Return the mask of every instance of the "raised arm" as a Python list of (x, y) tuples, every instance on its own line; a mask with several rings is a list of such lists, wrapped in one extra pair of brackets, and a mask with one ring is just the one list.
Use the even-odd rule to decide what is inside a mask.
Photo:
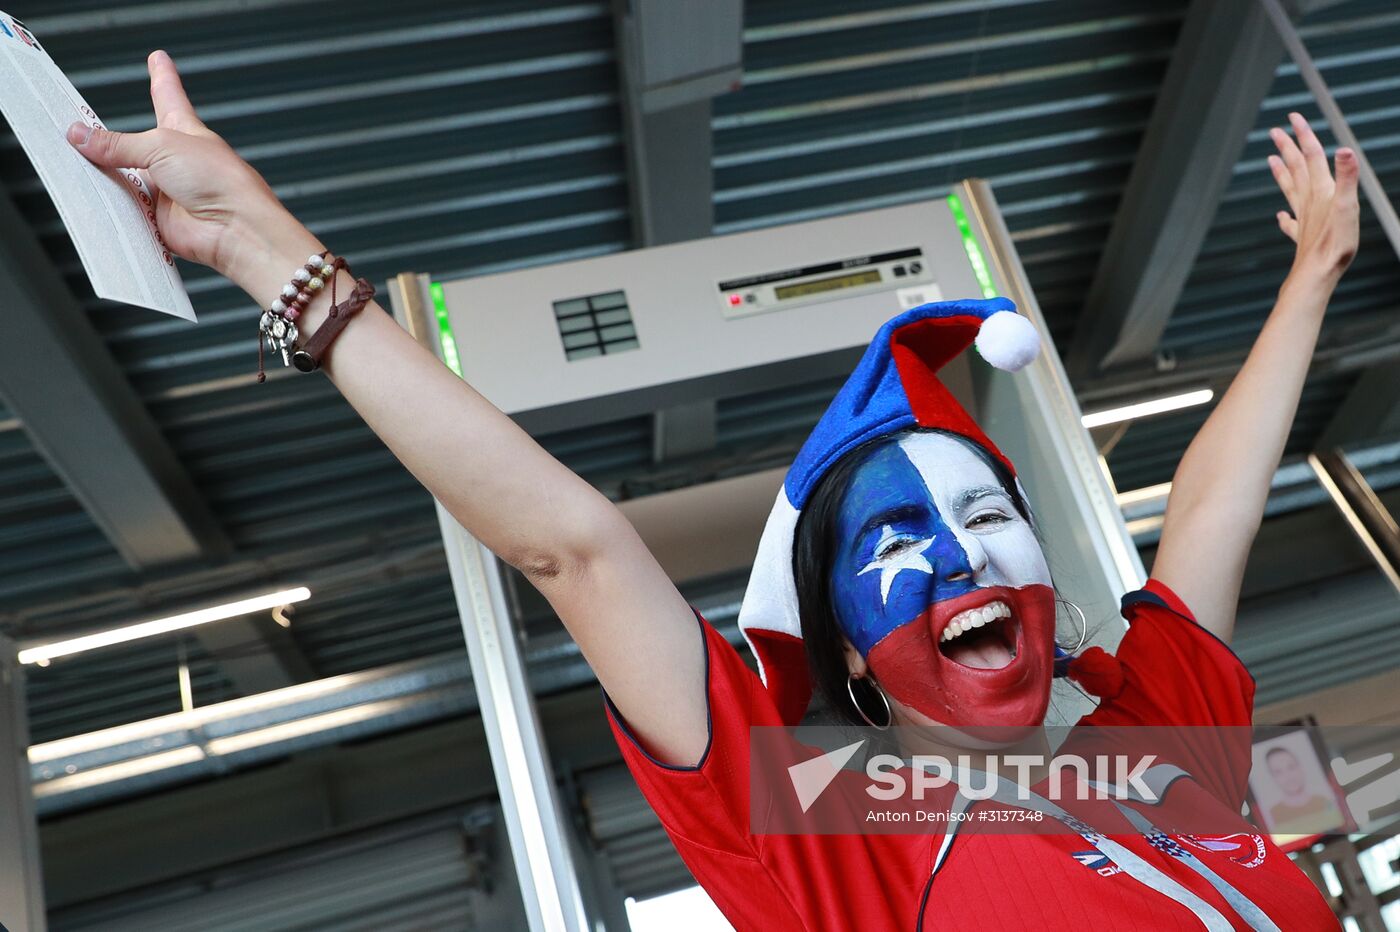
[[(520, 569), (549, 600), (620, 711), (655, 754), (677, 765), (697, 762), (708, 740), (702, 643), (692, 612), (623, 515), (602, 495), (544, 451), (511, 420), (440, 363), (373, 304), (352, 321), (331, 350), (325, 370), (347, 399), (405, 466), (443, 503), (462, 525), (508, 563)], [(68, 137), (91, 160), (102, 167), (145, 167), (162, 193), (156, 219), (169, 246), (182, 257), (209, 265), (239, 285), (261, 307), (276, 297), (295, 269), (326, 247), (285, 210), (262, 178), (196, 117), (170, 58), (158, 51), (149, 60), (157, 129), (142, 134), (119, 134), (73, 126)], [(327, 287), (297, 323), (309, 334), (321, 325), (330, 306)], [(342, 271), (337, 289), (348, 296), (354, 282)], [(257, 312), (250, 306), (250, 335)]]
[(1182, 597), (1205, 627), (1227, 642), (1231, 638), (1247, 555), (1258, 530), (1272, 480), (1287, 440), (1327, 304), (1337, 283), (1354, 256), (1358, 241), (1357, 159), (1350, 149), (1337, 150), (1335, 182), (1321, 143), (1300, 114), (1289, 115), (1297, 141), (1277, 127), (1271, 135), (1280, 153), (1268, 161), (1291, 210), (1278, 212), (1279, 227), (1297, 246), (1294, 264), (1279, 293), (1278, 299), (1239, 373), (1187, 449), (1174, 475), (1153, 573)]

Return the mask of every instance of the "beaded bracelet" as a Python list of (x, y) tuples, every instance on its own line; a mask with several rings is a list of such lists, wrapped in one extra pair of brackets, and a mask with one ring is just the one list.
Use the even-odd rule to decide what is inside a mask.
[[(351, 296), (343, 303), (336, 304), (336, 277), (340, 269), (350, 270), (344, 257), (329, 258), (329, 252), (312, 255), (303, 267), (295, 272), (279, 298), (274, 300), (260, 318), (258, 382), (264, 382), (263, 345), (264, 339), (270, 351), (282, 353), (284, 365), (293, 364), (299, 371), (310, 372), (318, 368), (330, 344), (344, 328), (347, 322), (374, 297), (375, 289), (367, 280), (357, 279)], [(298, 348), (300, 332), (296, 322), (316, 295), (330, 282), (331, 302), (328, 318), (303, 348)]]
[(305, 265), (294, 272), (288, 284), (284, 286), (279, 297), (273, 301), (262, 315), (259, 322), (259, 357), (258, 382), (264, 382), (263, 345), (265, 340), (268, 351), (281, 354), (284, 366), (290, 365), (289, 351), (295, 350), (300, 334), (295, 322), (306, 309), (315, 296), (336, 273), (336, 265), (327, 260), (328, 252), (310, 256)]

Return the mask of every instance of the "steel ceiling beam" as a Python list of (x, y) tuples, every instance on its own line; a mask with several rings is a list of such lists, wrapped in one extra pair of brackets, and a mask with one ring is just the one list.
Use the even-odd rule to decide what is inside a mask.
[(1393, 364), (1373, 367), (1364, 371), (1323, 430), (1316, 445), (1319, 450), (1347, 446), (1360, 442), (1376, 442), (1400, 436), (1400, 379)]
[(614, 14), (635, 239), (639, 246), (652, 246), (709, 236), (713, 227), (713, 188), (711, 98), (737, 87), (742, 77), (742, 0), (714, 0), (702, 5), (683, 0), (614, 0)]
[[(1108, 373), (1077, 385), (1076, 394), (1082, 407), (1090, 408), (1141, 400), (1148, 391), (1153, 398), (1178, 389), (1213, 387), (1223, 391), (1238, 372), (1248, 353), (1248, 347), (1197, 353), (1164, 372), (1149, 362)], [(1313, 355), (1309, 373), (1311, 378), (1323, 378), (1378, 367), (1383, 369), (1400, 359), (1400, 325), (1363, 322), (1350, 326), (1342, 321), (1324, 332)]]
[[(629, 79), (624, 91), (629, 187), (636, 246), (646, 247), (701, 238), (711, 234), (713, 226), (713, 194), (711, 104), (709, 98), (649, 115), (642, 110), (640, 89)], [(653, 461), (660, 463), (714, 449), (717, 433), (716, 401), (707, 399), (660, 409), (653, 414)]]
[(1145, 361), (1153, 356), (1191, 270), (1283, 56), (1283, 45), (1263, 9), (1253, 0), (1194, 0), (1187, 14), (1085, 302), (1066, 364), (1072, 378), (1079, 382), (1107, 368)]
[(0, 326), (0, 394), (23, 424), (38, 450), (59, 474), (128, 564), (143, 569), (224, 555), (233, 549), (224, 531), (75, 298), (9, 197), (0, 193)]
[(316, 671), (288, 630), (277, 623), (271, 613), (263, 612), (256, 615), (224, 620), (216, 624), (201, 626), (193, 632), (203, 647), (218, 664), (238, 690), (245, 695), (255, 695), (315, 679)]
[[(740, 78), (742, 3), (734, 0), (700, 6), (682, 0), (618, 0), (614, 3), (633, 233), (636, 246), (647, 247), (708, 237), (714, 232), (712, 96), (735, 86)], [(653, 459), (661, 462), (714, 449), (716, 442), (716, 408), (713, 399), (658, 410), (653, 416)]]
[(635, 245), (647, 247), (708, 237), (713, 229), (713, 194), (711, 102), (708, 98), (654, 113), (644, 113), (640, 100), (641, 91), (627, 83), (623, 95), (629, 188)]
[[(29, 226), (7, 194), (0, 193), (0, 356), (0, 395), (23, 425), (34, 444), (130, 567), (140, 571), (228, 558), (235, 549), (214, 514)], [(306, 680), (312, 669), (285, 631), (245, 619), (197, 632), (213, 655), (226, 654), (225, 669), (238, 689), (250, 693)]]

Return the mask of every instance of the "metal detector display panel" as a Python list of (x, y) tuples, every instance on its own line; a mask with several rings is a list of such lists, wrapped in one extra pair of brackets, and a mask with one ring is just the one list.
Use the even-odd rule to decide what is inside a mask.
[(908, 295), (916, 293), (923, 299), (915, 304), (938, 300), (942, 293), (934, 281), (931, 266), (920, 247), (909, 247), (891, 251), (771, 271), (718, 282), (719, 305), (725, 317), (733, 319), (782, 308), (789, 308), (849, 298), (858, 294), (897, 292), (896, 300), (901, 307), (911, 306)]

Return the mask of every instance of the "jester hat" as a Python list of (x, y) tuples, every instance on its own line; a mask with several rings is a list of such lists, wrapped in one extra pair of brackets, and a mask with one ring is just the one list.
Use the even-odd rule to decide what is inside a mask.
[(740, 626), (759, 664), (760, 673), (785, 722), (797, 723), (807, 708), (812, 688), (802, 636), (793, 568), (795, 531), (799, 516), (820, 479), (841, 457), (870, 439), (914, 427), (940, 428), (976, 442), (1015, 474), (1013, 463), (993, 444), (938, 377), (939, 370), (974, 342), (983, 358), (999, 369), (1019, 370), (1031, 362), (1039, 352), (1039, 337), (1031, 322), (1017, 313), (1011, 300), (999, 298), (929, 303), (909, 310), (884, 323), (796, 456), (764, 528), (739, 616)]

